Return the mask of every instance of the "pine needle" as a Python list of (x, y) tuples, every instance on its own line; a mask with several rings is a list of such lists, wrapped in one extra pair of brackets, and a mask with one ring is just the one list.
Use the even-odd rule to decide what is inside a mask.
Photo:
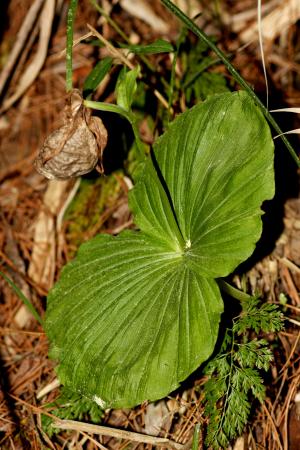
[(291, 134), (300, 134), (300, 128), (296, 128), (298, 129), (291, 130), (280, 134), (273, 137), (275, 138), (272, 139), (275, 139), (284, 135)]
[(258, 0), (257, 5), (257, 11), (258, 27), (259, 43), (261, 56), (264, 76), (266, 88), (266, 106), (268, 110), (269, 100), (269, 91), (267, 74), (266, 69), (264, 53), (263, 44), (262, 24), (261, 9), (261, 0)]
[(283, 108), (269, 111), (272, 112), (284, 112), (295, 113), (299, 114), (300, 112), (300, 108), (296, 108), (295, 107), (291, 108)]

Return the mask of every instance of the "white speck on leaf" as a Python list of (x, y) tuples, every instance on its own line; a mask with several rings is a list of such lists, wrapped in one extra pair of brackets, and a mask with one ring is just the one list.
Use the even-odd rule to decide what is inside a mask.
[(95, 395), (93, 397), (93, 401), (95, 401), (100, 407), (104, 409), (106, 405), (106, 402), (99, 397)]

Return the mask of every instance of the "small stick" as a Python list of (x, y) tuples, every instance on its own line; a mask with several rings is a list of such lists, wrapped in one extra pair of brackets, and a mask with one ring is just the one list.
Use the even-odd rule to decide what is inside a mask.
[(30, 331), (19, 329), (10, 328), (6, 327), (0, 327), (0, 335), (18, 334), (22, 334), (30, 336), (40, 337), (41, 336), (45, 336), (45, 333), (43, 332), (38, 332)]
[[(72, 47), (73, 48), (79, 44), (83, 41), (93, 36), (93, 33), (91, 32), (89, 32), (81, 36), (77, 39), (73, 40)], [(67, 50), (65, 47), (64, 49), (57, 53), (56, 56), (58, 59), (64, 56), (65, 56)]]
[(292, 385), (292, 386), (288, 393), (286, 406), (284, 412), (284, 418), (283, 429), (284, 433), (283, 440), (284, 450), (288, 450), (289, 448), (289, 440), (288, 423), (290, 407), (290, 404), (296, 390), (297, 390), (297, 386), (299, 382), (299, 377), (297, 377), (297, 378)]
[(95, 444), (96, 446), (102, 450), (108, 450), (107, 447), (105, 447), (90, 436), (84, 432), (83, 431), (79, 432), (88, 440), (89, 440)]
[(299, 339), (300, 339), (300, 330), (299, 332), (296, 339), (289, 356), (284, 365), (281, 369), (279, 373), (282, 373), (288, 366), (295, 351), (297, 347)]
[(95, 37), (96, 37), (108, 48), (112, 55), (121, 60), (130, 70), (134, 70), (134, 65), (126, 58), (124, 56), (121, 52), (117, 49), (108, 41), (93, 27), (89, 24), (87, 24), (88, 29), (92, 32)]
[(37, 393), (36, 398), (39, 399), (40, 399), (52, 391), (60, 386), (60, 383), (58, 379), (56, 377), (52, 382), (48, 384)]
[(292, 323), (297, 326), (300, 327), (300, 322), (294, 319), (293, 319), (286, 317), (284, 318), (291, 323)]
[(84, 432), (109, 436), (120, 439), (125, 439), (136, 442), (148, 444), (165, 447), (171, 449), (180, 450), (184, 450), (185, 446), (181, 444), (177, 443), (166, 438), (162, 438), (146, 435), (139, 433), (126, 431), (109, 427), (97, 425), (70, 420), (55, 420), (52, 425), (53, 427), (68, 430), (73, 430), (81, 432)]
[(300, 268), (295, 264), (287, 258), (285, 257), (279, 259), (284, 265), (294, 272), (298, 274), (300, 274)]
[(277, 429), (277, 428), (271, 415), (265, 404), (263, 402), (262, 407), (269, 420), (271, 424), (271, 426), (273, 430), (275, 438), (276, 439), (279, 450), (283, 450), (283, 448), (280, 439)]

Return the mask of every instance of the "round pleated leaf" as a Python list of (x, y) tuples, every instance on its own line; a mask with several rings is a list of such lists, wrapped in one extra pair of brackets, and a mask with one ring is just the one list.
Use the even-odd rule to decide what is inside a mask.
[(220, 317), (223, 306), (217, 283), (212, 279), (203, 278), (187, 266), (185, 254), (173, 252), (160, 241), (136, 232), (126, 232), (117, 237), (101, 235), (82, 246), (76, 260), (65, 267), (60, 281), (52, 291), (48, 299), (47, 322), (47, 333), (53, 344), (52, 356), (60, 361), (58, 373), (63, 383), (92, 398), (105, 407), (127, 407), (141, 403), (144, 399), (153, 400), (163, 397), (173, 390), (212, 353), (217, 336)]

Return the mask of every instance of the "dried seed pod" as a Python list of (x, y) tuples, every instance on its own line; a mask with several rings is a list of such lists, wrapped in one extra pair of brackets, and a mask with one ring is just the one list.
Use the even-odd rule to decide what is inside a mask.
[(68, 99), (68, 103), (65, 107), (63, 125), (48, 136), (45, 141), (34, 164), (38, 172), (49, 179), (65, 179), (80, 176), (89, 172), (99, 164), (99, 170), (103, 173), (102, 162), (102, 154), (107, 142), (107, 131), (99, 117), (91, 117), (90, 110), (86, 109), (83, 104), (83, 99), (80, 91), (75, 89), (71, 91)]

